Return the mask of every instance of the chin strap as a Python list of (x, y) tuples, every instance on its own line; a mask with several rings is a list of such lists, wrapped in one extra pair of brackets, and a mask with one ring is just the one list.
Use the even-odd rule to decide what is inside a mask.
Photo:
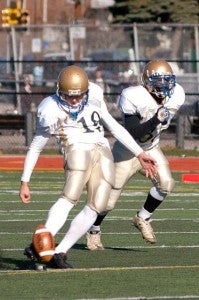
[(76, 120), (79, 114), (84, 108), (85, 104), (86, 106), (88, 102), (88, 98), (84, 99), (82, 103), (76, 108), (71, 107), (73, 106), (68, 105), (66, 101), (62, 100), (60, 96), (59, 98), (59, 104), (62, 109), (68, 113), (70, 117), (74, 120)]
[(69, 112), (70, 116), (73, 120), (76, 120), (79, 113), (80, 112)]
[(88, 98), (87, 98), (80, 104), (82, 105), (79, 105), (76, 111), (71, 111), (69, 107), (69, 111), (70, 117), (74, 120), (76, 120), (78, 116), (79, 113), (83, 110), (85, 105), (87, 105), (88, 101)]

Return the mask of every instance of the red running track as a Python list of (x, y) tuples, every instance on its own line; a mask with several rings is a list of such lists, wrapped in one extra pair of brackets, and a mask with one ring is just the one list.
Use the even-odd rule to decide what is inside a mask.
[[(199, 174), (199, 157), (168, 157), (169, 162), (171, 170), (173, 171), (186, 172), (198, 172)], [(40, 155), (39, 159), (36, 165), (35, 170), (62, 170), (63, 168), (63, 159), (61, 155)], [(25, 156), (1, 155), (0, 158), (0, 170), (6, 170), (19, 171), (23, 169), (24, 157)]]

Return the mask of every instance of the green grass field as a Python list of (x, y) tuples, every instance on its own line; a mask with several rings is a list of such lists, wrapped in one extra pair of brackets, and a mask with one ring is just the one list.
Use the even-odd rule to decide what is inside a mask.
[[(74, 266), (74, 270), (58, 270), (38, 271), (32, 270), (31, 264), (23, 254), (23, 248), (31, 242), (33, 232), (37, 224), (44, 223), (49, 209), (56, 199), (62, 189), (64, 175), (60, 172), (43, 172), (34, 172), (31, 183), (32, 201), (29, 205), (22, 204), (18, 195), (21, 172), (0, 172), (0, 226), (0, 299), (119, 299), (199, 299), (199, 184), (182, 184), (181, 179), (181, 174), (175, 172), (176, 186), (174, 191), (153, 215), (153, 225), (159, 242), (154, 245), (147, 244), (135, 227), (131, 226), (131, 218), (141, 206), (151, 185), (150, 181), (138, 176), (130, 182), (121, 196), (114, 211), (109, 214), (102, 225), (102, 235), (105, 251), (94, 252), (88, 251), (85, 247), (85, 236), (68, 252), (68, 261)], [(57, 236), (57, 242), (61, 239), (70, 221), (84, 205), (86, 196), (84, 192), (79, 204), (72, 210), (66, 225)]]

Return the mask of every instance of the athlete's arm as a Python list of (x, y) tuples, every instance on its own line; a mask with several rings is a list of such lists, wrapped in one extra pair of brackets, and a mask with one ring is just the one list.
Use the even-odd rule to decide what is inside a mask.
[(35, 166), (37, 161), (40, 154), (47, 142), (49, 138), (49, 136), (41, 135), (37, 135), (39, 136), (35, 136), (32, 142), (28, 151), (25, 159), (23, 173), (21, 179), (21, 181), (29, 182), (32, 172)]
[(147, 121), (143, 123), (140, 123), (141, 118), (140, 117), (140, 116), (135, 114), (135, 115), (124, 114), (124, 126), (131, 135), (133, 137), (136, 139), (139, 139), (154, 131), (155, 127), (161, 123), (156, 114), (150, 119)]
[(134, 139), (123, 126), (118, 123), (108, 112), (106, 109), (104, 109), (103, 116), (102, 120), (108, 130), (112, 133), (114, 137), (118, 140), (136, 156), (137, 156), (142, 166), (145, 171), (147, 177), (154, 178), (157, 174), (156, 161), (151, 157), (144, 152), (142, 148), (138, 145)]
[(23, 173), (22, 173), (20, 190), (19, 195), (22, 201), (22, 202), (26, 204), (30, 202), (31, 194), (30, 196), (29, 184), (30, 178), (37, 161), (40, 154), (47, 142), (49, 138), (49, 135), (36, 135), (33, 140), (28, 151), (25, 159)]
[(137, 144), (133, 137), (129, 134), (127, 130), (114, 119), (107, 110), (104, 109), (103, 111), (102, 120), (106, 128), (111, 132), (114, 137), (118, 140), (127, 148), (136, 156), (137, 156), (143, 151), (141, 147)]

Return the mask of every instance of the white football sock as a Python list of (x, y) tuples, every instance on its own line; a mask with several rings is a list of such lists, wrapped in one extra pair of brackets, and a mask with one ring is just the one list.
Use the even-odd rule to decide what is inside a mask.
[(92, 231), (96, 232), (100, 232), (100, 226), (98, 225), (99, 226), (92, 225), (88, 232), (92, 232)]
[(55, 253), (61, 253), (61, 252), (65, 253), (88, 231), (91, 226), (95, 221), (97, 217), (97, 212), (93, 210), (89, 207), (85, 206), (80, 212), (73, 220), (70, 225), (69, 229), (64, 237), (60, 243), (55, 249)]
[(150, 195), (157, 200), (162, 201), (164, 201), (165, 197), (166, 197), (167, 193), (161, 193), (156, 187), (152, 187), (150, 190)]
[(152, 213), (149, 212), (142, 207), (141, 209), (137, 214), (138, 216), (145, 220), (150, 218), (152, 214)]
[(64, 224), (66, 222), (68, 215), (70, 211), (74, 206), (74, 204), (73, 204), (65, 198), (59, 198), (54, 205), (50, 208), (46, 222), (45, 227), (51, 232), (54, 237), (56, 234)]

